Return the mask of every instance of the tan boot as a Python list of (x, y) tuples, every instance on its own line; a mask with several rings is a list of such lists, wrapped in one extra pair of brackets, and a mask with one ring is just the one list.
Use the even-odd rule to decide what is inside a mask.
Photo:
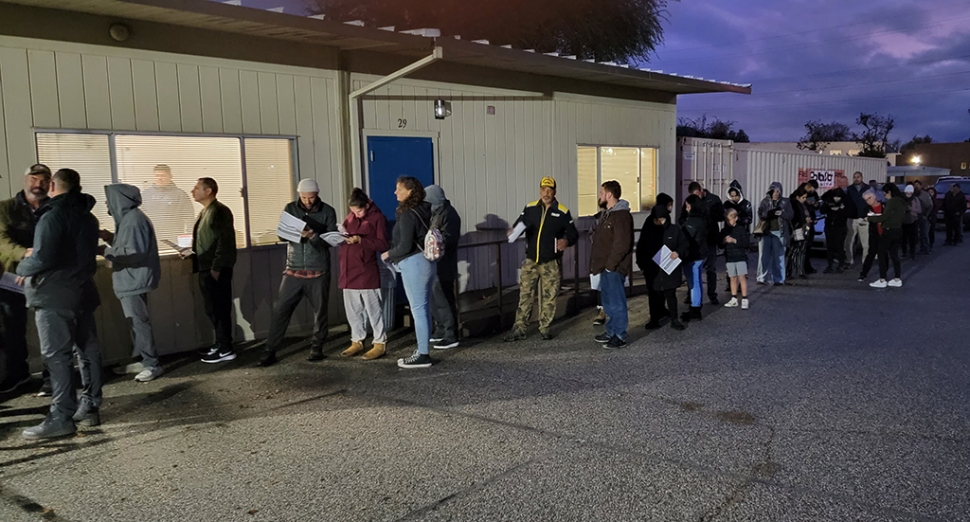
[(364, 354), (363, 359), (368, 360), (372, 360), (381, 357), (385, 354), (385, 344), (381, 343), (374, 343), (371, 349)]
[(352, 342), (351, 346), (342, 352), (341, 355), (343, 357), (352, 357), (357, 355), (363, 351), (364, 347), (362, 343), (358, 342)]

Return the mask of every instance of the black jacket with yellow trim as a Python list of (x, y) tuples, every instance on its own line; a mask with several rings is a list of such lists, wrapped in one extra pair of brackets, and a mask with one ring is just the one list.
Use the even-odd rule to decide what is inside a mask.
[(558, 259), (563, 253), (557, 252), (556, 245), (557, 239), (566, 239), (569, 246), (574, 246), (578, 238), (578, 233), (569, 210), (555, 199), (547, 210), (539, 199), (526, 205), (513, 227), (520, 223), (526, 226), (525, 234), (527, 243), (526, 250), (526, 258), (538, 263), (543, 263)]

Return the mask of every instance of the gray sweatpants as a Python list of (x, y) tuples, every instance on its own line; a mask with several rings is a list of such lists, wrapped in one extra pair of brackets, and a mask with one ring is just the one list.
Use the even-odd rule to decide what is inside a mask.
[(35, 312), (35, 321), (40, 342), (40, 349), (45, 366), (51, 375), (52, 395), (50, 414), (53, 419), (59, 421), (71, 420), (78, 407), (76, 392), (73, 385), (73, 351), (77, 326), (75, 313), (71, 310), (52, 308), (37, 308)]
[(373, 342), (382, 344), (386, 343), (386, 334), (381, 293), (381, 289), (371, 289), (361, 290), (343, 289), (345, 310), (351, 330), (351, 341), (356, 342), (363, 342), (367, 334), (367, 326), (369, 322), (373, 331)]
[(154, 344), (148, 305), (148, 293), (124, 297), (120, 299), (124, 315), (129, 321), (132, 330), (133, 344), (132, 358), (139, 357), (146, 368), (154, 368), (158, 366), (158, 359), (157, 350)]

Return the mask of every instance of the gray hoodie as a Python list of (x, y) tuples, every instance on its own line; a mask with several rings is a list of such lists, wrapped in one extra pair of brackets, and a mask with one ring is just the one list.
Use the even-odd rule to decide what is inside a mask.
[(116, 230), (111, 246), (105, 250), (105, 258), (112, 263), (112, 277), (114, 292), (120, 298), (148, 293), (158, 287), (161, 271), (155, 231), (151, 220), (138, 208), (142, 202), (140, 190), (136, 186), (125, 184), (114, 184), (105, 186), (105, 191), (108, 207), (116, 225)]
[[(770, 185), (765, 197), (761, 202), (758, 209), (759, 222), (771, 219), (778, 219), (783, 245), (789, 245), (791, 235), (790, 222), (794, 215), (794, 211), (788, 198), (783, 196), (784, 192), (780, 182), (773, 182)], [(780, 195), (778, 200), (772, 200), (772, 193), (776, 189)], [(780, 216), (775, 212), (781, 210)]]

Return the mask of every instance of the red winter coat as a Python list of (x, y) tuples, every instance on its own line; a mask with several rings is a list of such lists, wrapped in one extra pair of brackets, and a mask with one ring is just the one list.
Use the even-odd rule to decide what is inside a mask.
[(338, 282), (339, 288), (356, 290), (373, 289), (379, 289), (381, 281), (378, 256), (388, 249), (387, 219), (372, 201), (363, 218), (358, 220), (353, 213), (349, 213), (343, 224), (349, 237), (356, 235), (361, 236), (361, 242), (356, 244), (341, 244), (338, 250), (339, 267), (340, 271)]

